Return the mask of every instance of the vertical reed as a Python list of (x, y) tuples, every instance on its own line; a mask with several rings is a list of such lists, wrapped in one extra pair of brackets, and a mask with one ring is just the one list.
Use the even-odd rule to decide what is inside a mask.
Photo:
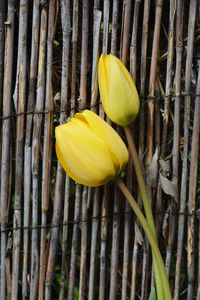
[(46, 58), (47, 62), (46, 71), (46, 76), (45, 99), (45, 110), (49, 112), (45, 114), (44, 123), (43, 153), (42, 174), (42, 201), (41, 205), (42, 213), (41, 222), (42, 226), (41, 230), (40, 247), (39, 272), (39, 298), (42, 299), (44, 298), (44, 284), (46, 264), (46, 234), (47, 214), (49, 206), (49, 198), (50, 175), (51, 163), (52, 141), (52, 137), (53, 115), (52, 113), (53, 109), (53, 99), (52, 82), (52, 78), (53, 44), (56, 27), (56, 15), (58, 11), (58, 8), (55, 0), (49, 1), (48, 23), (47, 46), (47, 54)]
[[(61, 97), (61, 104), (63, 109), (67, 109), (66, 108), (68, 101), (68, 93), (69, 71), (69, 51), (70, 47), (71, 27), (70, 4), (70, 2), (62, 0), (61, 5), (61, 15), (62, 27), (63, 41), (62, 64), (62, 74)], [(62, 253), (61, 276), (61, 280), (59, 296), (59, 300), (64, 299), (64, 290), (65, 278), (67, 275), (65, 270), (66, 262), (67, 239), (68, 231), (68, 227), (67, 225), (63, 227), (62, 246)], [(66, 176), (65, 188), (64, 207), (63, 223), (67, 224), (69, 207), (70, 181), (68, 177)]]
[[(19, 28), (18, 45), (17, 69), (16, 82), (16, 89), (17, 93), (16, 98), (16, 107), (18, 115), (16, 122), (16, 139), (15, 162), (15, 202), (14, 207), (13, 226), (16, 228), (20, 227), (22, 224), (21, 220), (22, 202), (22, 192), (23, 174), (24, 136), (24, 115), (26, 99), (26, 79), (27, 57), (27, 29), (28, 7), (28, 1), (20, 0)], [(20, 248), (21, 246), (21, 229), (17, 229), (13, 233), (13, 261), (12, 284), (12, 299), (18, 299), (19, 273)]]
[[(8, 117), (8, 119), (3, 120), (1, 132), (2, 139), (1, 160), (1, 177), (0, 200), (1, 234), (1, 281), (0, 279), (1, 287), (1, 293), (0, 297), (2, 300), (6, 299), (6, 242), (7, 236), (6, 232), (5, 232), (9, 209), (10, 196), (9, 192), (10, 188), (10, 176), (11, 168), (10, 170), (11, 148), (11, 121)], [(6, 23), (5, 45), (4, 60), (4, 71), (3, 94), (3, 101), (0, 103), (3, 103), (3, 116), (9, 115), (11, 111), (12, 80), (13, 54), (14, 30), (14, 1), (8, 1), (7, 10), (8, 8)]]
[[(173, 153), (173, 179), (178, 185), (179, 181), (178, 175), (179, 169), (179, 151), (180, 143), (179, 144), (180, 137), (180, 113), (181, 91), (181, 77), (183, 49), (183, 19), (184, 1), (180, 0), (177, 3), (176, 31), (176, 62), (175, 85), (175, 94), (174, 117), (174, 133), (173, 138), (174, 136)], [(180, 198), (180, 206), (179, 210), (180, 214), (178, 218), (178, 232), (177, 249), (177, 253), (175, 279), (174, 296), (174, 300), (179, 300), (179, 291), (181, 268), (181, 262), (183, 246), (184, 230), (185, 214), (184, 216), (185, 208), (185, 202), (183, 198)]]

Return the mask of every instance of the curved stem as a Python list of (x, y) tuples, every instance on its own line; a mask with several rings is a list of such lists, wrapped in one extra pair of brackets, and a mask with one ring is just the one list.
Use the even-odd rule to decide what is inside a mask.
[(155, 225), (152, 212), (148, 194), (145, 183), (142, 171), (138, 157), (138, 156), (134, 142), (133, 137), (131, 132), (130, 127), (124, 127), (124, 129), (128, 143), (135, 170), (136, 175), (138, 182), (140, 192), (143, 203), (146, 216), (147, 220), (148, 223), (156, 240), (157, 240), (156, 233)]
[(172, 300), (172, 298), (169, 284), (164, 264), (158, 247), (157, 242), (151, 228), (150, 227), (140, 209), (130, 192), (126, 186), (121, 179), (117, 178), (116, 183), (119, 188), (122, 192), (128, 201), (130, 205), (134, 211), (146, 235), (151, 246), (152, 250), (158, 269), (161, 280), (163, 284), (164, 298), (161, 299), (164, 300)]
[[(156, 242), (157, 240), (155, 225), (152, 212), (148, 194), (143, 175), (138, 156), (131, 131), (130, 127), (124, 127), (124, 129), (128, 143), (130, 152), (132, 158), (135, 171), (138, 182), (140, 192), (143, 203), (144, 208), (147, 221), (155, 238)], [(162, 300), (164, 288), (161, 280), (159, 276), (156, 264), (154, 257), (153, 258), (153, 266), (155, 274), (155, 277), (157, 289), (158, 298)]]

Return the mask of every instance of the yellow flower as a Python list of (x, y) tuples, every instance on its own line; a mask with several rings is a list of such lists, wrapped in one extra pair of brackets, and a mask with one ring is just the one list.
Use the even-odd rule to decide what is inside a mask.
[(98, 77), (100, 94), (104, 110), (110, 119), (117, 124), (122, 126), (126, 126), (130, 124), (136, 117), (138, 113), (139, 109), (139, 99), (137, 91), (134, 83), (132, 78), (130, 74), (122, 62), (118, 58), (111, 54), (105, 56), (101, 55), (98, 66)]
[(111, 126), (94, 113), (88, 110), (86, 110), (81, 113), (77, 113), (68, 123), (58, 126), (55, 131), (56, 139), (56, 151), (59, 162), (69, 176), (77, 182), (84, 185), (93, 187), (102, 185), (108, 182), (118, 175), (125, 167), (128, 161), (128, 151), (123, 141)]

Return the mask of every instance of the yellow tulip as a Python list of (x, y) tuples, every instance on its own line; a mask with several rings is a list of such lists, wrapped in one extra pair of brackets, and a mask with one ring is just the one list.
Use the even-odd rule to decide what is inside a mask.
[(130, 74), (122, 62), (118, 58), (111, 54), (105, 56), (101, 55), (98, 66), (98, 77), (100, 94), (104, 110), (110, 119), (117, 124), (122, 126), (126, 126), (130, 124), (136, 117), (138, 113), (139, 109), (139, 99), (137, 91), (133, 80)]
[(56, 151), (59, 162), (69, 176), (70, 177), (77, 182), (84, 185), (93, 187), (102, 185), (108, 182), (117, 176), (125, 167), (128, 161), (128, 152), (124, 143), (120, 137), (112, 127), (94, 113), (88, 110), (86, 110), (81, 113), (78, 113), (65, 124), (56, 127), (55, 131), (56, 139)]

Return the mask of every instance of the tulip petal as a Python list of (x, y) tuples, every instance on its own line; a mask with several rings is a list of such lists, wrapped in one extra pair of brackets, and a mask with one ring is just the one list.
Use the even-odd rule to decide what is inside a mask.
[(120, 137), (114, 129), (102, 119), (94, 113), (88, 110), (84, 110), (84, 112), (80, 114), (76, 114), (76, 118), (85, 122), (87, 122), (92, 131), (102, 140), (104, 141), (111, 155), (113, 161), (115, 165), (115, 169), (118, 174), (119, 174), (121, 170), (125, 167), (128, 161), (128, 152), (126, 147), (124, 143)]
[(134, 120), (138, 113), (139, 107), (139, 101), (138, 94), (132, 79), (130, 75), (123, 64), (115, 57), (111, 55), (109, 62), (109, 74), (108, 79), (109, 83), (108, 96), (108, 101), (110, 112), (112, 108), (112, 115), (116, 116), (117, 123), (124, 126), (130, 124)]
[(101, 98), (103, 105), (103, 107), (107, 115), (110, 117), (109, 111), (108, 100), (107, 102), (108, 94), (108, 72), (106, 60), (108, 60), (108, 56), (101, 55), (100, 60), (99, 58), (98, 71), (98, 79), (100, 91)]
[(139, 109), (139, 99), (137, 91), (135, 85), (131, 76), (126, 68), (123, 64), (118, 58), (111, 54), (105, 56), (101, 56), (99, 60), (98, 72), (99, 86), (102, 103), (105, 111), (111, 120), (119, 125), (124, 126), (128, 125), (134, 120), (138, 113)]
[(65, 170), (69, 177), (70, 177), (79, 183), (89, 186), (98, 186), (106, 183), (112, 179), (116, 174), (115, 170), (114, 165), (107, 147), (103, 141), (93, 134), (91, 130), (84, 123), (73, 117), (67, 124), (56, 127), (56, 152), (59, 160), (62, 166)]

